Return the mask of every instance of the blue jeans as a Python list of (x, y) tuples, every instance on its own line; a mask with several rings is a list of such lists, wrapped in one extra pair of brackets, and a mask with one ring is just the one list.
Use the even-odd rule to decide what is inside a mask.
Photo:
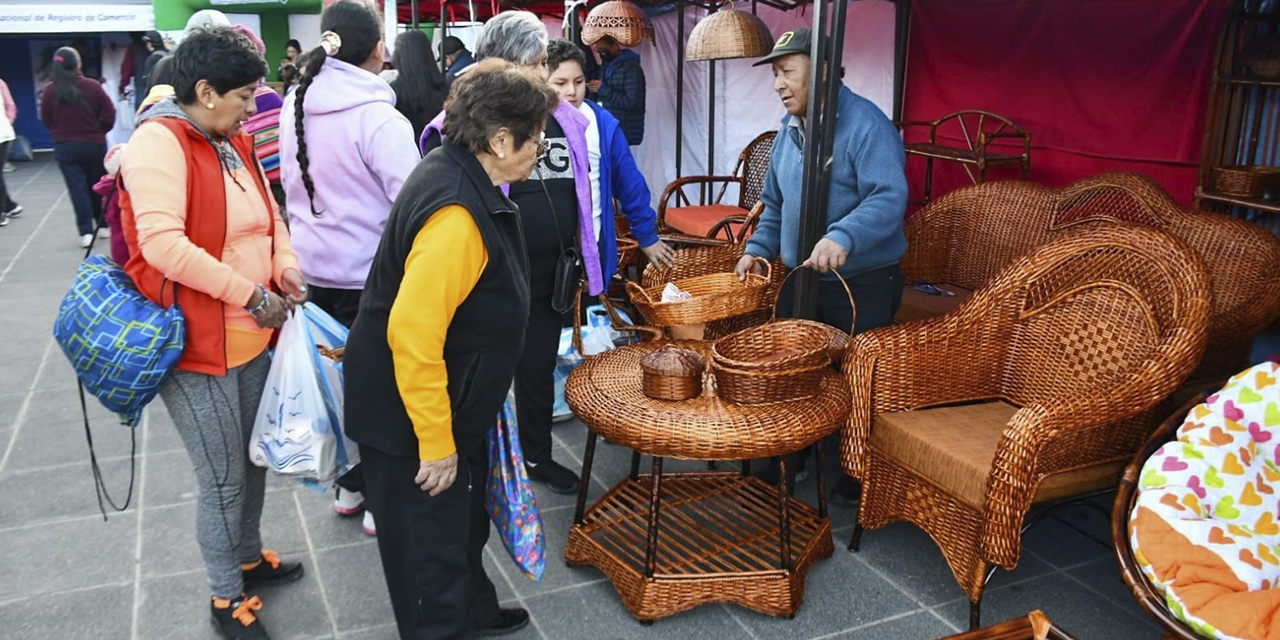
[(55, 142), (54, 147), (54, 156), (63, 175), (69, 197), (74, 209), (79, 235), (93, 234), (97, 226), (103, 222), (103, 210), (101, 200), (91, 189), (106, 172), (103, 165), (106, 148), (105, 144), (74, 142)]

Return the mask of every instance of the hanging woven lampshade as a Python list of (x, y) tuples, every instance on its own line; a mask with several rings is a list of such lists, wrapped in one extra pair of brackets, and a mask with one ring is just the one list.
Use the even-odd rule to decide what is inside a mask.
[(686, 49), (686, 60), (693, 61), (760, 57), (769, 53), (773, 46), (773, 38), (768, 27), (755, 15), (727, 7), (717, 12), (709, 15), (698, 23), (691, 32)]
[(636, 5), (625, 0), (611, 0), (597, 6), (590, 11), (583, 25), (581, 37), (584, 44), (590, 45), (607, 35), (627, 47), (637, 46), (646, 39), (653, 39), (653, 25), (647, 14)]

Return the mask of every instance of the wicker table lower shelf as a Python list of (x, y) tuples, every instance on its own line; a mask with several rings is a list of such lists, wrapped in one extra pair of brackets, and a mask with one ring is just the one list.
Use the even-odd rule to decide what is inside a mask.
[(564, 556), (570, 564), (596, 567), (610, 579), (628, 610), (641, 621), (650, 621), (713, 602), (731, 602), (768, 615), (793, 616), (804, 596), (804, 578), (813, 561), (831, 556), (833, 548), (829, 520), (812, 507), (794, 498), (788, 499), (790, 563), (784, 568), (778, 550), (782, 541), (777, 487), (736, 472), (718, 473), (675, 473), (662, 475), (659, 499), (661, 546), (656, 551), (650, 572), (646, 572), (646, 541), (653, 489), (652, 474), (626, 478), (587, 510), (582, 523), (572, 526)]

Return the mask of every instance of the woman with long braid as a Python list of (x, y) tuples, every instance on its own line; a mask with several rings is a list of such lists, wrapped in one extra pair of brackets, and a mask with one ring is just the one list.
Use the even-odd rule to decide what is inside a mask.
[[(310, 52), (301, 84), (286, 100), (281, 114), (280, 143), (281, 175), (294, 244), (303, 272), (311, 286), (311, 300), (348, 327), (354, 322), (365, 282), (394, 200), (419, 159), (411, 122), (396, 110), (394, 90), (378, 76), (384, 61), (381, 22), (374, 9), (363, 0), (342, 0), (326, 8), (321, 18), (322, 44)], [(338, 480), (336, 511), (342, 515), (356, 515), (363, 509), (363, 484), (358, 467)], [(364, 522), (366, 533), (375, 534), (373, 518), (366, 512)]]
[(103, 161), (106, 151), (106, 133), (114, 126), (116, 114), (114, 104), (97, 81), (85, 77), (81, 71), (81, 61), (77, 50), (63, 46), (54, 53), (51, 66), (53, 81), (42, 90), (39, 118), (50, 131), (54, 142), (54, 156), (62, 173), (75, 214), (82, 247), (86, 248), (92, 243), (94, 229), (102, 220), (103, 212), (100, 200), (93, 195), (92, 188), (105, 173)]

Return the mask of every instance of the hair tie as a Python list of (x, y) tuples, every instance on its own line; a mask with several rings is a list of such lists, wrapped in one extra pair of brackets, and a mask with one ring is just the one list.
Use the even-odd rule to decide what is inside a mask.
[(54, 60), (58, 63), (65, 63), (65, 58), (61, 55), (55, 55)]
[(342, 46), (341, 37), (333, 31), (326, 31), (321, 36), (319, 44), (328, 56), (336, 55)]

